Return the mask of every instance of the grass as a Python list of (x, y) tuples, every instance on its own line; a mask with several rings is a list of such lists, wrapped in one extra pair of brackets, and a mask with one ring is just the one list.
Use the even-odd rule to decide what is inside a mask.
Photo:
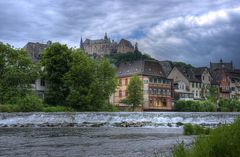
[(210, 133), (211, 129), (209, 128), (204, 127), (200, 125), (195, 125), (188, 123), (190, 124), (184, 124), (184, 128), (183, 126), (184, 131), (184, 135), (208, 135)]
[[(185, 143), (181, 143), (174, 148), (172, 154), (173, 152), (172, 157), (239, 157), (240, 151), (240, 119), (237, 119), (233, 124), (229, 125), (223, 125), (215, 129), (211, 130), (208, 136), (204, 135), (199, 135), (201, 136), (197, 137), (193, 145), (189, 148), (188, 148), (183, 144)], [(202, 130), (197, 127), (194, 129), (194, 126), (187, 125), (187, 129), (188, 133), (194, 133), (194, 130)]]

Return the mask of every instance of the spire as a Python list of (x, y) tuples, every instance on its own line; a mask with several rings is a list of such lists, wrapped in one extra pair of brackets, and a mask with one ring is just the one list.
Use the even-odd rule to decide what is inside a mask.
[(221, 64), (223, 61), (221, 57), (220, 62)]
[(138, 43), (137, 42), (135, 43), (134, 52), (139, 52), (138, 47)]
[(83, 41), (82, 40), (82, 36), (81, 38), (80, 45), (80, 49), (84, 50)]
[(108, 40), (107, 33), (105, 31), (105, 34), (104, 39), (107, 40)]

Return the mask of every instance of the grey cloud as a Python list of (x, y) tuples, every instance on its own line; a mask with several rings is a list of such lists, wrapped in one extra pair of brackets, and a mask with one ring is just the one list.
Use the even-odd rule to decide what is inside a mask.
[[(240, 2), (233, 0), (218, 0), (214, 1), (210, 0), (193, 1), (183, 0), (136, 0), (132, 1), (128, 0), (106, 0), (102, 1), (90, 0), (60, 0), (56, 1), (46, 0), (42, 1), (30, 0), (10, 0), (6, 1), (0, 1), (0, 41), (7, 42), (21, 48), (27, 41), (44, 41), (51, 40), (66, 43), (70, 46), (78, 46), (80, 37), (89, 38), (99, 38), (103, 36), (104, 32), (108, 32), (113, 39), (128, 38), (134, 41), (138, 41), (141, 49), (160, 59), (167, 59), (187, 61), (196, 65), (202, 65), (207, 64), (209, 60), (216, 60), (222, 57), (228, 60), (232, 60), (239, 65), (239, 34), (238, 30), (240, 22), (239, 14), (232, 8), (240, 8)], [(216, 11), (227, 11), (228, 20), (220, 16), (212, 17)], [(211, 12), (213, 13), (206, 22), (210, 22), (207, 24), (201, 23), (201, 17)], [(136, 35), (137, 31), (141, 36)]]

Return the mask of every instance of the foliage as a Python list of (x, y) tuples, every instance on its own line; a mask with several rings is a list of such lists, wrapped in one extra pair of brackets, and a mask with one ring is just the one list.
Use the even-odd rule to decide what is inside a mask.
[(173, 153), (172, 157), (225, 157), (238, 157), (240, 153), (240, 123), (240, 119), (237, 119), (233, 124), (229, 125), (224, 125), (211, 131), (209, 135), (210, 136), (199, 136), (194, 143), (190, 148), (186, 148), (183, 143), (175, 147)]
[(17, 106), (15, 105), (7, 104), (3, 104), (5, 105), (0, 105), (0, 112), (18, 112)]
[(115, 74), (116, 74), (115, 68), (113, 68), (108, 59), (103, 59), (95, 63), (94, 76), (95, 79), (94, 80), (91, 86), (91, 92), (93, 95), (93, 97), (91, 103), (96, 108), (93, 110), (98, 110), (100, 111), (104, 109), (109, 110), (106, 108), (110, 108), (112, 107), (109, 107), (113, 105), (109, 104), (109, 99), (111, 95), (111, 94), (115, 92), (116, 84), (116, 78)]
[(240, 100), (234, 99), (222, 99), (224, 100), (220, 100), (218, 104), (219, 108), (219, 111), (224, 112), (239, 112), (240, 110)]
[(132, 107), (132, 111), (134, 111), (135, 108), (141, 105), (142, 105), (143, 101), (142, 84), (143, 86), (143, 84), (139, 77), (135, 75), (135, 76), (132, 77), (130, 81), (128, 86), (127, 87), (127, 104), (128, 104)]
[(70, 67), (68, 72), (64, 75), (64, 83), (69, 87), (70, 91), (68, 96), (67, 97), (67, 104), (76, 109), (81, 110), (91, 110), (92, 108), (90, 103), (91, 103), (92, 94), (90, 91), (91, 85), (94, 80), (94, 65), (92, 60), (82, 52), (75, 52), (71, 54), (72, 58), (72, 62), (70, 63)]
[(43, 108), (43, 111), (46, 112), (71, 112), (75, 111), (71, 108), (63, 106), (47, 106)]
[(108, 57), (111, 63), (117, 65), (115, 66), (119, 66), (122, 63), (129, 61), (133, 61), (142, 59), (145, 60), (143, 59), (148, 59), (152, 60), (154, 59), (150, 56), (146, 54), (142, 54), (142, 53), (138, 51), (133, 53), (132, 52), (124, 53), (118, 53), (110, 55), (107, 55), (105, 56), (107, 59)]
[(32, 94), (30, 94), (24, 97), (25, 98), (18, 99), (16, 104), (17, 106), (17, 110), (21, 112), (41, 112), (43, 109), (43, 104), (41, 100), (36, 96)]
[(209, 96), (207, 97), (208, 99), (209, 100), (216, 103), (218, 98), (219, 93), (217, 88), (215, 87), (211, 87), (207, 90), (209, 90)]
[(45, 102), (49, 104), (56, 105), (64, 105), (66, 100), (66, 98), (69, 93), (69, 89), (64, 83), (63, 76), (69, 71), (70, 67), (70, 63), (72, 59), (71, 56), (71, 51), (66, 45), (62, 45), (59, 43), (54, 43), (49, 46), (44, 52), (41, 58), (41, 62), (43, 67), (44, 67), (44, 78), (46, 79), (47, 85), (47, 91), (45, 95)]
[(192, 101), (178, 100), (175, 105), (175, 107), (176, 111), (189, 112), (212, 112), (216, 111), (216, 107), (215, 103), (212, 102), (208, 100), (200, 101)]
[(187, 68), (185, 69), (193, 68), (193, 67), (191, 64), (187, 64), (183, 62), (172, 62), (173, 65), (178, 67)]
[(65, 84), (69, 87), (70, 91), (69, 95), (67, 97), (67, 103), (72, 107), (80, 111), (101, 111), (109, 107), (108, 101), (110, 96), (114, 91), (116, 86), (115, 69), (111, 66), (110, 62), (106, 59), (95, 61), (83, 53), (79, 51), (75, 51), (72, 55), (72, 60), (69, 71), (64, 75), (64, 80)]
[(38, 77), (38, 67), (32, 63), (25, 50), (19, 49), (14, 49), (9, 45), (5, 45), (1, 43), (0, 44), (0, 103), (3, 104), (12, 104), (16, 103), (17, 99), (23, 97), (24, 97), (31, 92), (30, 88), (31, 88), (30, 84)]
[(199, 125), (195, 125), (188, 123), (189, 124), (184, 124), (184, 128), (183, 126), (184, 131), (184, 135), (199, 135), (206, 134), (206, 135), (210, 133), (210, 128), (206, 128)]

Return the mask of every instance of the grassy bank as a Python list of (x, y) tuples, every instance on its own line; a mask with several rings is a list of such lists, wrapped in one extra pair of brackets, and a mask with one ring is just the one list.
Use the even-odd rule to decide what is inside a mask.
[(193, 145), (189, 148), (188, 148), (182, 143), (176, 146), (173, 150), (173, 152), (172, 157), (239, 157), (240, 151), (240, 119), (237, 119), (233, 124), (229, 125), (223, 125), (213, 130), (211, 130), (208, 136), (202, 136), (197, 137)]

